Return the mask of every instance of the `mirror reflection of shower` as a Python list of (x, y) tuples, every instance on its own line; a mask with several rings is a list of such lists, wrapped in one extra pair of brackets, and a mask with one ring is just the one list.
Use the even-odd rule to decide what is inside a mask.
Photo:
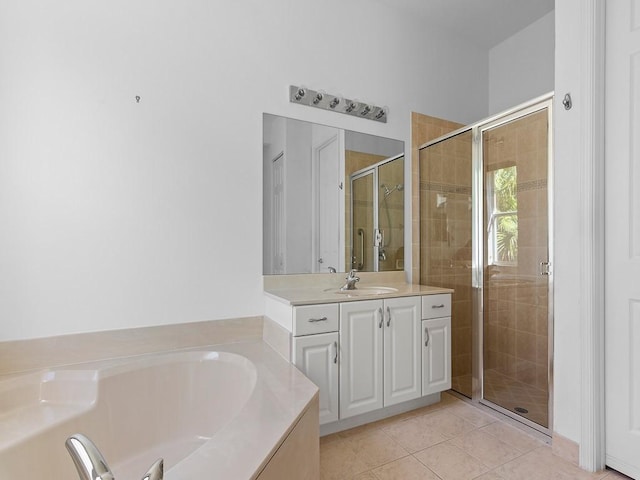
[(360, 270), (383, 271), (404, 270), (404, 182), (404, 155), (397, 155), (383, 160), (359, 170), (351, 175), (351, 260), (352, 268)]
[(390, 188), (390, 187), (384, 184), (383, 184), (379, 187), (384, 190), (384, 196), (385, 198), (395, 191), (403, 191), (404, 189), (404, 185), (402, 184), (398, 184)]
[[(383, 191), (382, 203), (380, 209), (384, 210), (384, 214), (386, 222), (386, 229), (383, 225), (380, 229), (381, 232), (389, 231), (385, 240), (384, 233), (382, 234), (381, 245), (379, 249), (378, 257), (380, 262), (383, 262), (387, 260), (386, 249), (392, 244), (393, 238), (393, 232), (390, 208), (386, 198), (395, 192), (402, 192), (405, 186), (401, 183), (391, 187), (385, 184), (381, 184), (380, 187)], [(382, 221), (380, 221), (381, 225)]]

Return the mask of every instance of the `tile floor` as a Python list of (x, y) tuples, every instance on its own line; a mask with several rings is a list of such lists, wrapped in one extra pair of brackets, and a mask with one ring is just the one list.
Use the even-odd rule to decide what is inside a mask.
[(445, 392), (440, 403), (346, 431), (322, 437), (320, 441), (321, 480), (464, 480), (468, 479), (487, 480), (600, 480), (627, 479), (627, 477), (611, 470), (591, 474), (553, 454), (549, 445), (505, 421)]

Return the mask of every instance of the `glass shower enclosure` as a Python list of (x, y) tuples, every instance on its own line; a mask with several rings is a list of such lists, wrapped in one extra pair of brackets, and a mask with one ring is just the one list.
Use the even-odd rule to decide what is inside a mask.
[(420, 283), (454, 289), (452, 312), (452, 388), (459, 393), (517, 419), (545, 433), (551, 433), (552, 294), (551, 195), (551, 97), (547, 96), (503, 114), (477, 123), (430, 142), (419, 149), (420, 194)]

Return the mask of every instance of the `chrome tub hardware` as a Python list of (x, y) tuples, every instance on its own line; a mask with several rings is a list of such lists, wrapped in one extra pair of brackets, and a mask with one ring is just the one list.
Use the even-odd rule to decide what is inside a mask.
[[(86, 436), (78, 433), (71, 436), (66, 440), (65, 445), (75, 464), (80, 480), (115, 480), (114, 476), (103, 456), (94, 443)], [(150, 468), (141, 479), (143, 480), (163, 480), (163, 460), (159, 458)]]

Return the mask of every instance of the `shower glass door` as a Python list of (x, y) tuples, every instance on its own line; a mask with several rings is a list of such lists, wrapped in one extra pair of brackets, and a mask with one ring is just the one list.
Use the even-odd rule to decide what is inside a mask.
[(549, 129), (547, 108), (509, 121), (481, 128), (483, 202), (482, 217), (483, 270), (482, 349), (482, 399), (545, 428), (549, 427), (549, 224), (547, 183), (548, 173)]

